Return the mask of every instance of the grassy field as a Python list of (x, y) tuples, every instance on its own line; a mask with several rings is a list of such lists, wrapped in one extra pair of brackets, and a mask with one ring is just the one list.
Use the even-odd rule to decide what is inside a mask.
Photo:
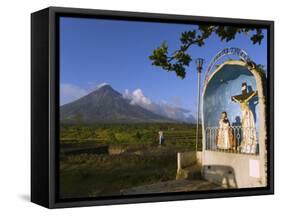
[[(60, 141), (61, 156), (60, 165), (60, 194), (62, 198), (87, 197), (121, 195), (123, 189), (175, 179), (176, 173), (176, 155), (178, 151), (188, 151), (195, 150), (195, 144), (196, 126), (187, 124), (159, 124), (161, 123), (145, 124), (104, 124), (76, 126), (70, 125), (65, 125), (61, 126)], [(160, 129), (164, 132), (165, 142), (164, 146), (159, 147), (158, 142), (158, 132)]]

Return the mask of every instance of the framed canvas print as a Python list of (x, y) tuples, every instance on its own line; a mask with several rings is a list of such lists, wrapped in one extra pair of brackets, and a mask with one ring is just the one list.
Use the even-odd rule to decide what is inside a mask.
[(31, 14), (31, 61), (32, 95), (31, 192), (31, 201), (50, 208), (194, 199), (273, 194), (273, 173), (274, 82), (273, 21), (217, 18), (98, 10), (51, 7)]

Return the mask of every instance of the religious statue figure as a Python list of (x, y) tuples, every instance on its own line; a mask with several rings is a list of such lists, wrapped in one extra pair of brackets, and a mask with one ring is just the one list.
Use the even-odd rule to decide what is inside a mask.
[(227, 114), (226, 112), (222, 112), (220, 121), (219, 122), (219, 127), (217, 137), (217, 147), (218, 149), (229, 150), (231, 149), (236, 150), (235, 139), (233, 135), (232, 130), (230, 126), (230, 123), (228, 119)]
[(236, 102), (236, 103), (240, 104), (241, 109), (242, 113), (242, 125), (241, 123), (242, 129), (242, 140), (240, 148), (241, 153), (246, 153), (255, 154), (257, 151), (257, 141), (256, 128), (253, 114), (249, 107), (249, 101), (255, 97), (256, 95), (257, 97), (257, 91), (255, 91), (247, 92), (247, 83), (245, 82), (243, 83), (242, 84), (242, 93), (241, 95), (233, 96), (231, 97), (232, 101)]

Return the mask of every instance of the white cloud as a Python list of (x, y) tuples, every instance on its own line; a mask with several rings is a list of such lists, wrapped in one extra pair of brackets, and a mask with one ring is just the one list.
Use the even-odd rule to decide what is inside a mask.
[(133, 91), (131, 96), (132, 96), (131, 104), (132, 104), (145, 105), (143, 106), (149, 105), (151, 104), (151, 100), (146, 97), (143, 93), (141, 89), (137, 89)]
[(125, 91), (123, 95), (123, 97), (127, 99), (131, 99), (130, 93), (128, 89), (125, 89)]
[(178, 100), (173, 99), (174, 103), (175, 101), (178, 103), (175, 105), (170, 104), (166, 101), (162, 100), (160, 104), (152, 102), (152, 100), (145, 96), (142, 90), (140, 89), (136, 89), (130, 93), (128, 89), (126, 89), (123, 95), (123, 97), (130, 100), (130, 104), (134, 105), (138, 105), (146, 109), (159, 115), (160, 115), (173, 119), (181, 121), (184, 121), (193, 122), (194, 119), (190, 111), (186, 109), (178, 107), (179, 104), (183, 104), (179, 97), (175, 98)]
[(151, 104), (151, 100), (144, 95), (141, 89), (135, 89), (131, 94), (128, 89), (126, 89), (123, 95), (123, 97), (130, 100), (130, 104), (133, 105), (135, 105), (146, 106)]
[(80, 97), (85, 96), (88, 92), (88, 91), (75, 85), (66, 83), (62, 83), (60, 86), (60, 104), (62, 105), (73, 101), (80, 98)]

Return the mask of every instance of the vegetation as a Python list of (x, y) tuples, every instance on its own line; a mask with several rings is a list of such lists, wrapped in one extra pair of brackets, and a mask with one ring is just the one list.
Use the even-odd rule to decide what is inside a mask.
[(169, 152), (165, 152), (161, 151), (153, 155), (150, 153), (140, 155), (136, 154), (108, 155), (86, 154), (67, 156), (61, 163), (61, 192), (62, 197), (85, 197), (108, 196), (118, 195), (122, 194), (122, 190), (136, 186), (174, 179), (176, 174), (176, 156), (175, 152), (167, 151)]
[(179, 123), (134, 123), (136, 124), (131, 123), (125, 124), (107, 124), (77, 125), (61, 125), (60, 136), (61, 144), (64, 146), (68, 144), (79, 144), (83, 145), (84, 143), (95, 145), (106, 144), (111, 146), (118, 145), (135, 145), (147, 146), (158, 145), (158, 134), (159, 130), (164, 131), (165, 143), (167, 145), (183, 147), (193, 150), (195, 146), (193, 145), (195, 141), (196, 129), (195, 125), (191, 124)]
[(251, 40), (253, 44), (260, 44), (264, 37), (262, 29), (258, 28), (242, 28), (230, 26), (221, 26), (203, 25), (199, 25), (198, 29), (182, 32), (180, 39), (180, 45), (178, 49), (171, 53), (168, 49), (168, 45), (165, 41), (157, 48), (153, 52), (149, 57), (153, 65), (160, 67), (166, 71), (171, 72), (175, 72), (178, 77), (184, 79), (186, 75), (186, 68), (189, 67), (192, 57), (189, 52), (190, 47), (195, 46), (195, 45), (201, 47), (205, 44), (206, 40), (213, 34), (217, 35), (221, 40), (227, 42), (235, 39), (236, 35), (244, 33), (246, 36), (250, 36), (250, 40)]
[[(195, 139), (196, 129), (195, 125), (188, 124), (158, 123), (139, 123), (135, 124), (106, 124), (84, 125), (61, 125), (61, 141), (60, 184), (61, 198), (107, 196), (120, 195), (126, 189), (142, 185), (175, 179), (176, 173), (176, 157), (178, 151), (195, 150)], [(88, 149), (91, 147), (95, 148), (102, 145), (108, 147), (109, 151), (106, 153), (90, 153)], [(158, 133), (160, 129), (164, 132), (165, 141), (164, 146), (159, 147), (158, 140)], [(66, 149), (75, 149), (70, 153), (64, 154)], [(86, 149), (86, 153), (80, 153), (80, 149)], [(74, 151), (78, 151), (77, 155)]]

